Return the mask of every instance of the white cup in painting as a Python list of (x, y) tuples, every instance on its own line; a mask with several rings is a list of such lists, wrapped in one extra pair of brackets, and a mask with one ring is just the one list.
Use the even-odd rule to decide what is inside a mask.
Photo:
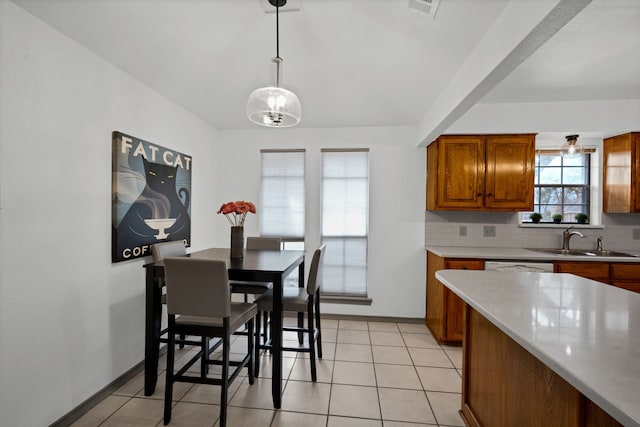
[(159, 232), (154, 236), (157, 240), (161, 240), (167, 238), (168, 234), (164, 231), (169, 228), (176, 222), (177, 218), (165, 218), (163, 219), (144, 219), (145, 224), (146, 224), (151, 228)]

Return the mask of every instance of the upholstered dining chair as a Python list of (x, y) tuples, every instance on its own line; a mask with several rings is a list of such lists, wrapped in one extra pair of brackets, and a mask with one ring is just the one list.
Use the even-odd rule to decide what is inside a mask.
[[(173, 241), (169, 241), (152, 244), (151, 249), (152, 257), (154, 262), (159, 262), (168, 257), (186, 256), (187, 253), (184, 241), (180, 240)], [(198, 346), (202, 343), (186, 339), (185, 335), (181, 335), (179, 340), (180, 348), (183, 348), (185, 344)], [(160, 331), (160, 342), (167, 344), (168, 340), (166, 336), (167, 328)], [(156, 286), (165, 287), (165, 282), (164, 278), (160, 278)], [(163, 293), (161, 297), (161, 303), (166, 306), (166, 295)]]
[[(284, 326), (282, 331), (291, 331), (298, 332), (300, 343), (299, 347), (283, 347), (284, 351), (306, 352), (310, 354), (311, 375), (312, 381), (316, 382), (316, 353), (318, 358), (322, 358), (322, 340), (320, 318), (320, 293), (322, 281), (322, 263), (325, 246), (324, 244), (315, 250), (311, 262), (306, 288), (287, 286), (283, 287), (282, 306), (284, 312), (307, 313), (307, 325), (298, 323), (298, 327)], [(255, 301), (258, 307), (258, 313), (256, 317), (255, 352), (255, 376), (259, 375), (260, 355), (260, 350), (272, 348), (270, 342), (260, 343), (260, 334), (261, 324), (260, 313), (273, 311), (273, 291), (269, 290), (258, 297)], [(308, 346), (303, 345), (301, 334), (306, 334), (308, 338)]]
[[(256, 295), (261, 294), (272, 288), (272, 282), (235, 281), (231, 281), (230, 284), (232, 293), (237, 293), (244, 294), (245, 302), (248, 300), (247, 295), (252, 294)], [(249, 236), (246, 241), (246, 250), (270, 250), (277, 251), (281, 250), (282, 244), (281, 239), (277, 237), (253, 237)]]
[[(220, 410), (220, 427), (226, 426), (226, 413), (229, 387), (244, 367), (248, 368), (249, 385), (254, 383), (253, 368), (253, 338), (254, 319), (257, 314), (257, 306), (253, 303), (231, 302), (226, 261), (183, 257), (170, 257), (164, 259), (167, 292), (168, 330), (169, 343), (167, 353), (166, 382), (164, 408), (164, 424), (171, 422), (173, 383), (180, 382), (221, 385)], [(203, 337), (208, 339), (219, 338), (222, 343), (222, 360), (210, 359), (212, 351), (207, 344), (203, 344), (199, 353), (193, 357), (178, 371), (174, 373), (176, 334), (183, 334)], [(238, 361), (230, 361), (231, 336), (234, 331), (246, 325), (248, 329), (246, 354)], [(201, 360), (204, 355), (207, 364), (223, 365), (220, 377), (213, 378), (201, 370), (200, 376), (187, 372), (197, 360)], [(231, 365), (234, 369), (228, 372)]]
[[(230, 281), (231, 291), (233, 293), (244, 295), (244, 301), (248, 302), (248, 295), (260, 295), (272, 288), (273, 284), (269, 282), (241, 281)], [(253, 250), (265, 250), (278, 251), (282, 249), (282, 242), (280, 237), (265, 237), (249, 236), (246, 240), (246, 248), (248, 251)], [(263, 333), (264, 340), (266, 341), (268, 336), (267, 328), (264, 328)], [(268, 324), (268, 312), (263, 314), (265, 324)], [(239, 332), (239, 334), (243, 334), (243, 332)], [(260, 330), (255, 331), (260, 333)]]

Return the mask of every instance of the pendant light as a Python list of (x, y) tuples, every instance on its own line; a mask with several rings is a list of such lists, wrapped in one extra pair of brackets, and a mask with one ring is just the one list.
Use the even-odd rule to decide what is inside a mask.
[(269, 0), (270, 4), (276, 7), (276, 57), (271, 61), (275, 64), (276, 70), (276, 79), (275, 86), (262, 87), (255, 90), (251, 93), (247, 102), (247, 116), (253, 122), (259, 125), (269, 127), (288, 127), (296, 125), (300, 121), (301, 113), (301, 107), (297, 96), (292, 92), (284, 88), (280, 87), (281, 67), (283, 61), (279, 54), (279, 7), (286, 5), (286, 0)]
[(567, 157), (580, 155), (582, 152), (582, 148), (578, 140), (579, 135), (575, 134), (576, 135), (568, 135), (564, 138), (566, 138), (566, 142), (562, 145), (561, 150), (563, 157)]

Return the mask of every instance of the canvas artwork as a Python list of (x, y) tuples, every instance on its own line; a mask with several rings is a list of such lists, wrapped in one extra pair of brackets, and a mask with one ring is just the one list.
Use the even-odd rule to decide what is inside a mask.
[(112, 140), (113, 159), (112, 194), (112, 262), (118, 262), (150, 255), (150, 244), (172, 240), (184, 240), (187, 246), (190, 246), (191, 223), (191, 175), (192, 157), (182, 153), (115, 131)]

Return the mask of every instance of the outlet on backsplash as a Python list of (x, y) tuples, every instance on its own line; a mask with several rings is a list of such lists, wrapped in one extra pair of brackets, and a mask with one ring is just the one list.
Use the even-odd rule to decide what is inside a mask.
[(640, 228), (634, 228), (633, 231), (633, 240), (640, 240)]
[(463, 237), (466, 236), (467, 236), (467, 226), (461, 225), (459, 227), (459, 236)]
[(483, 237), (495, 237), (496, 235), (496, 229), (494, 225), (488, 226), (490, 225), (484, 225), (483, 228)]

